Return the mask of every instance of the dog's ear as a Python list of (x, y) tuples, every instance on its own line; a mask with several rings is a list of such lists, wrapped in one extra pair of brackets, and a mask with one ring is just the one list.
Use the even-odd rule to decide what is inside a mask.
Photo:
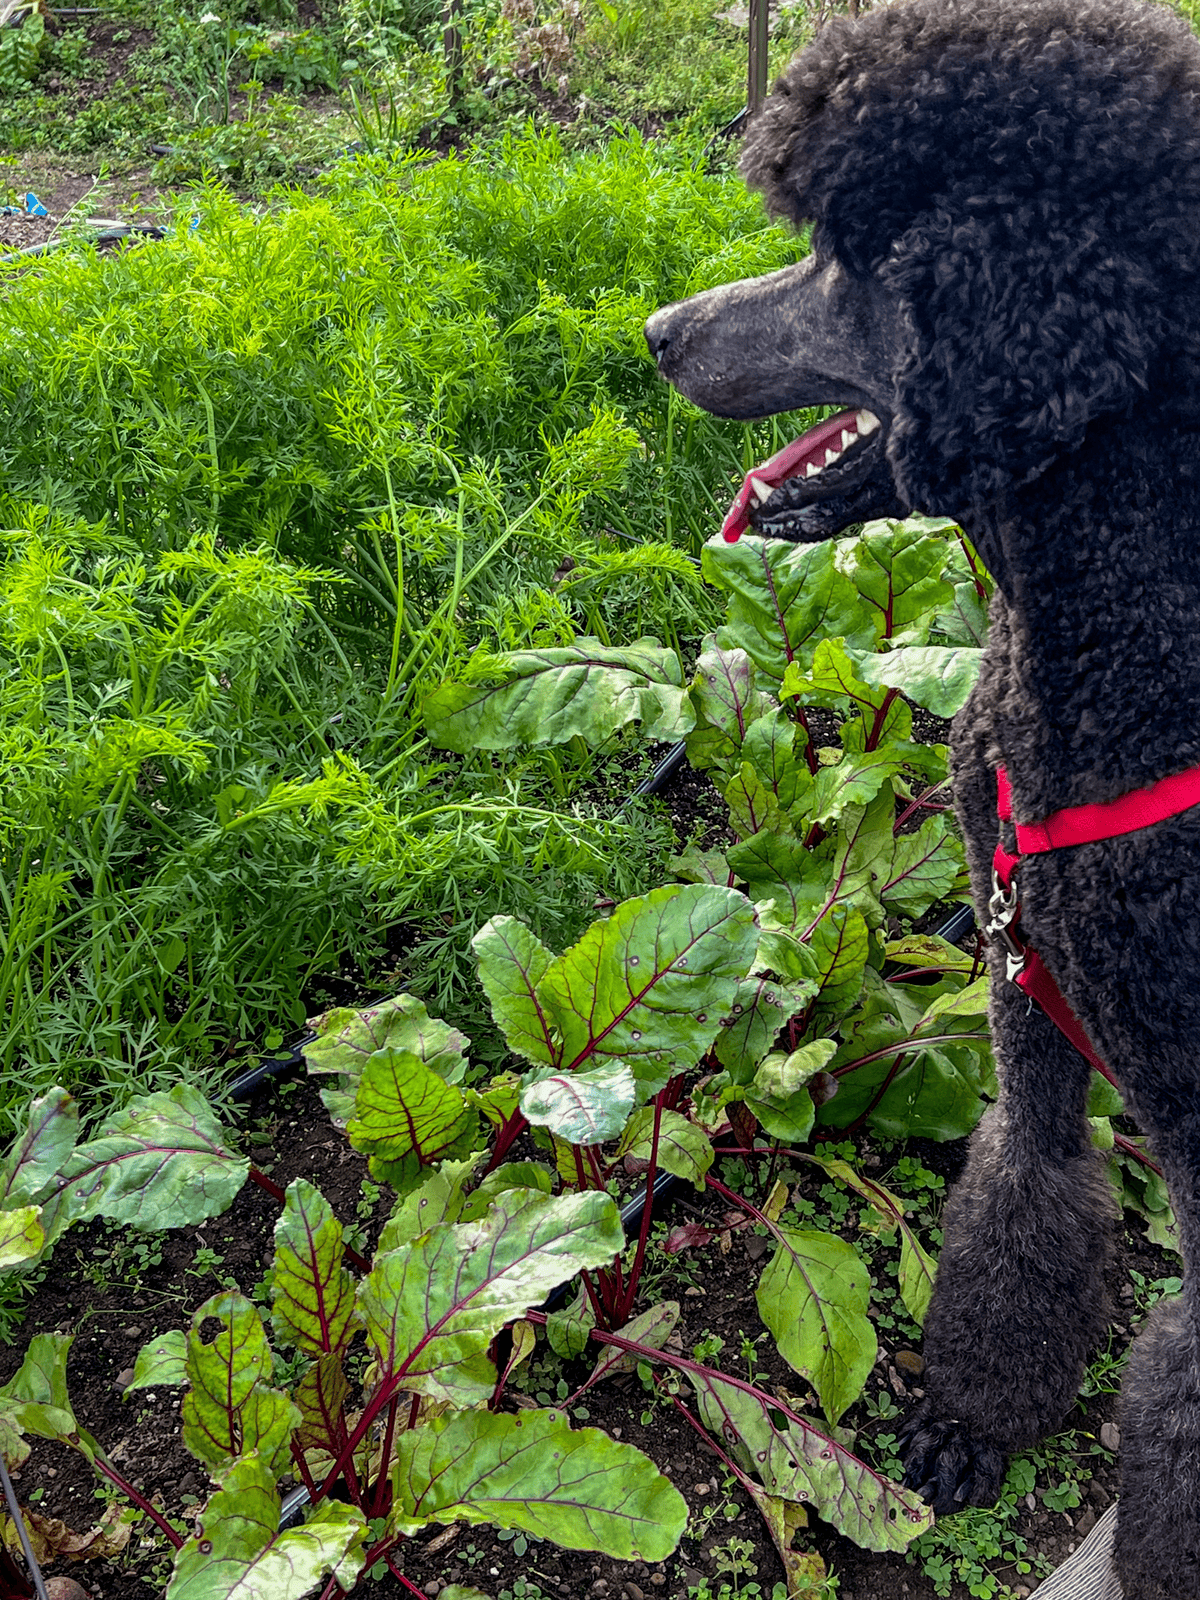
[(985, 502), (1040, 475), (1059, 454), (1078, 447), (1090, 422), (1130, 412), (1145, 399), (1167, 339), (1168, 312), (1163, 303), (1163, 283), (1140, 253), (1122, 252), (1093, 228), (1056, 228), (1030, 203), (966, 219), (934, 214), (897, 241), (879, 273), (890, 289), (900, 318), (900, 364), (895, 374), (897, 406), (889, 448), (897, 483), (915, 505), (951, 512)]

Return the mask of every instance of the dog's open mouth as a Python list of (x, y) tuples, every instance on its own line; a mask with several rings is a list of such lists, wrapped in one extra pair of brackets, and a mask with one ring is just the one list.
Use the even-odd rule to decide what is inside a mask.
[(749, 526), (767, 536), (788, 539), (821, 537), (818, 526), (824, 519), (811, 515), (823, 501), (849, 502), (873, 474), (881, 456), (884, 431), (879, 418), (870, 410), (845, 411), (817, 425), (748, 474), (724, 521), (721, 532), (727, 542), (736, 542)]

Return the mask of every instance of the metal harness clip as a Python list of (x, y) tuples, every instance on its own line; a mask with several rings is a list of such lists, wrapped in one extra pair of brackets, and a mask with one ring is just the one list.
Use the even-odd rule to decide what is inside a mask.
[(1012, 925), (1018, 918), (1020, 909), (1015, 878), (1007, 889), (994, 866), (992, 872), (993, 891), (989, 899), (988, 908), (991, 920), (985, 925), (984, 932), (990, 943), (998, 943), (1005, 952), (1007, 979), (1015, 983), (1026, 963), (1026, 952), (1012, 931)]

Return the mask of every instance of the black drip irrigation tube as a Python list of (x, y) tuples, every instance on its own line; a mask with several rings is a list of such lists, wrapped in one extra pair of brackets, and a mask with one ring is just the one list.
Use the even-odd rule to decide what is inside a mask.
[[(83, 238), (85, 242), (96, 247), (133, 237), (160, 240), (165, 237), (165, 230), (158, 226), (147, 224), (131, 224), (104, 222)], [(62, 236), (0, 256), (0, 264), (10, 264), (54, 252), (81, 235), (74, 234), (68, 237)]]

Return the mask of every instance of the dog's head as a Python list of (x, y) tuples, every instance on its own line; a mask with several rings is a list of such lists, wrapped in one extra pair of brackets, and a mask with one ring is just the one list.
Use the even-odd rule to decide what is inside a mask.
[[(811, 260), (764, 279), (716, 290), (655, 315), (646, 330), (664, 373), (694, 400), (722, 414), (746, 417), (817, 403), (843, 404), (868, 421), (818, 475), (803, 440), (746, 490), (745, 518), (769, 533), (804, 538), (830, 533), (845, 501), (866, 514), (888, 510), (887, 495), (921, 510), (958, 514), (996, 501), (1078, 446), (1095, 419), (1142, 412), (1200, 422), (1200, 42), (1165, 8), (1120, 0), (903, 0), (828, 26), (781, 78), (747, 135), (742, 172), (776, 214), (813, 227)], [(839, 501), (814, 522), (812, 506)]]

